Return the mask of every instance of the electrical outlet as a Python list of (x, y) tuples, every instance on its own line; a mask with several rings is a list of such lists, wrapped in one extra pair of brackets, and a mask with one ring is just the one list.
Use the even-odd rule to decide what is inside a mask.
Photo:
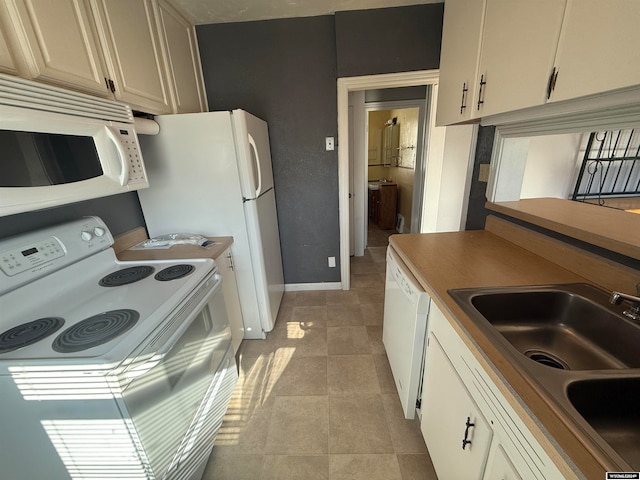
[(328, 257), (328, 266), (332, 268), (335, 267), (336, 267), (336, 261), (335, 257)]
[(334, 137), (326, 137), (325, 140), (326, 147), (326, 151), (333, 151), (334, 149)]

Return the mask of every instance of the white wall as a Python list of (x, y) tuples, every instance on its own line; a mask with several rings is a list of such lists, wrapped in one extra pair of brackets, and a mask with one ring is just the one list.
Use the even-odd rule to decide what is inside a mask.
[[(421, 233), (459, 231), (464, 229), (463, 225), (466, 218), (466, 203), (468, 199), (468, 183), (469, 171), (472, 167), (471, 155), (475, 150), (476, 136), (474, 126), (470, 125), (440, 127), (434, 128), (437, 139), (436, 151), (429, 150), (427, 177), (425, 188), (424, 203)], [(430, 141), (434, 139), (433, 135)]]
[(579, 153), (582, 134), (578, 133), (554, 135), (535, 137), (530, 137), (529, 148), (520, 195), (521, 199), (532, 198), (552, 197), (559, 198), (569, 198), (573, 191), (577, 173), (581, 159)]

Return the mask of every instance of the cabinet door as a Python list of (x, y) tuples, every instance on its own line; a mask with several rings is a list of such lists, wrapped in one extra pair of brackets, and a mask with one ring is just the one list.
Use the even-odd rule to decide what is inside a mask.
[(234, 264), (230, 246), (216, 260), (216, 264), (222, 277), (223, 282), (222, 286), (225, 304), (229, 320), (232, 336), (232, 344), (234, 349), (234, 353), (236, 353), (244, 336), (244, 326), (240, 303)]
[(446, 355), (432, 331), (429, 336), (423, 384), (421, 429), (438, 477), (444, 479), (453, 479), (478, 480), (482, 477), (493, 433), (490, 426), (483, 416)]
[(102, 52), (96, 37), (95, 26), (91, 17), (88, 3), (84, 0), (9, 0), (6, 4), (9, 24), (22, 51), (29, 77), (34, 79), (80, 90), (102, 96), (112, 95), (105, 85), (105, 68)]
[(638, 24), (640, 17), (640, 2), (636, 0), (569, 0), (555, 63), (558, 73), (554, 91), (551, 96), (550, 101), (559, 101), (636, 85), (640, 84), (640, 30)]
[(522, 477), (518, 473), (501, 444), (494, 442), (489, 457), (483, 480), (522, 480)]
[(182, 113), (199, 112), (207, 110), (197, 42), (194, 27), (177, 11), (166, 2), (160, 1), (157, 5), (157, 17), (159, 21), (159, 30), (163, 37), (164, 46), (168, 68), (168, 74), (171, 86), (172, 109), (174, 113)]
[(169, 97), (164, 75), (165, 67), (161, 52), (156, 22), (151, 0), (92, 0), (101, 40), (107, 52), (107, 61), (111, 77), (115, 84), (115, 98), (129, 104), (135, 109), (155, 114), (170, 113)]
[(17, 68), (6, 38), (5, 28), (0, 22), (0, 72), (9, 73), (13, 74), (17, 73)]
[(485, 4), (485, 0), (447, 0), (445, 4), (439, 78), (436, 118), (436, 125), (440, 126), (453, 124), (471, 119), (474, 112), (473, 110), (477, 68), (479, 57)]
[(483, 32), (478, 84), (474, 87), (479, 91), (475, 106), (481, 116), (512, 111), (545, 103), (548, 83), (552, 70), (565, 7), (565, 0), (487, 0)]

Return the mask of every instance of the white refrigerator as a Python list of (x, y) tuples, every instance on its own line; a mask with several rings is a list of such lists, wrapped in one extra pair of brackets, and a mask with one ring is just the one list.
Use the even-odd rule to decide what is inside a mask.
[(156, 116), (161, 131), (155, 136), (140, 136), (140, 143), (150, 184), (149, 188), (138, 193), (150, 237), (172, 233), (193, 233), (208, 236), (233, 236), (232, 250), (245, 330), (245, 338), (263, 338), (274, 326), (284, 290), (283, 274), (267, 122), (241, 110)]

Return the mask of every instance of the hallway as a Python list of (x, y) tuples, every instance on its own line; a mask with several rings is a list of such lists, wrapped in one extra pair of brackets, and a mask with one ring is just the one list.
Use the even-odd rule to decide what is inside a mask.
[(404, 418), (382, 341), (382, 332), (386, 246), (389, 232), (374, 231), (369, 240), (382, 244), (368, 248), (364, 256), (351, 258), (351, 290), (286, 292), (276, 326), (265, 340), (244, 340), (240, 350), (240, 378), (203, 479), (248, 480), (360, 480), (437, 480), (416, 419), (410, 421)]

